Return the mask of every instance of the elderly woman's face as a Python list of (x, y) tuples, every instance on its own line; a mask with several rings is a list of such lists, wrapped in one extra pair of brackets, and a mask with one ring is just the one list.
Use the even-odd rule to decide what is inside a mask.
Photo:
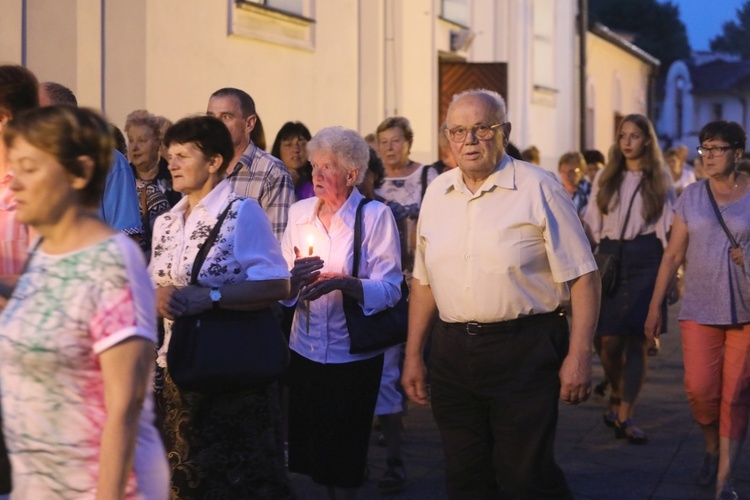
[(313, 169), (312, 178), (315, 195), (319, 198), (328, 203), (339, 203), (345, 201), (348, 197), (356, 181), (357, 171), (349, 171), (338, 163), (338, 157), (327, 151), (316, 151), (310, 158)]
[(86, 186), (87, 182), (84, 178), (74, 176), (63, 167), (55, 156), (35, 147), (19, 136), (14, 142), (8, 153), (9, 167), (14, 176), (9, 187), (14, 193), (17, 204), (16, 211), (17, 221), (35, 227), (54, 224), (64, 212), (77, 203), (76, 192)]
[(173, 189), (186, 195), (199, 191), (206, 187), (212, 175), (210, 170), (211, 164), (211, 159), (206, 158), (202, 151), (193, 143), (181, 144), (173, 143), (169, 146), (167, 157), (169, 170), (172, 176), (173, 185)]
[(156, 166), (158, 162), (160, 144), (151, 128), (145, 125), (133, 125), (128, 128), (127, 135), (129, 160), (134, 166), (140, 170), (147, 170)]
[(280, 158), (281, 160), (289, 170), (297, 170), (303, 167), (307, 162), (307, 155), (306, 146), (308, 141), (304, 137), (292, 136), (281, 141), (280, 148)]
[(410, 151), (410, 146), (405, 137), (403, 131), (400, 127), (393, 127), (383, 131), (378, 134), (378, 155), (381, 159), (385, 167), (400, 168), (405, 167), (408, 163), (408, 159)]

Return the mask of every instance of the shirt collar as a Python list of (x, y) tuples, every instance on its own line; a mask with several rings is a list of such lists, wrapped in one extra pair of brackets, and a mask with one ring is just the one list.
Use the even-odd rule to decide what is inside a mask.
[[(345, 225), (351, 229), (353, 229), (356, 215), (356, 210), (360, 202), (364, 197), (355, 186), (350, 195), (334, 216), (339, 218)], [(303, 223), (312, 224), (318, 219), (317, 214), (323, 201), (317, 198), (316, 197), (316, 202), (312, 205), (312, 209)]]
[[(229, 181), (225, 179), (215, 186), (198, 204), (194, 209), (194, 211), (200, 210), (206, 213), (215, 219), (218, 219), (222, 209), (226, 207), (227, 203), (234, 198), (232, 190)], [(170, 211), (171, 214), (183, 216), (188, 207), (188, 197), (184, 196)]]
[[(254, 156), (255, 156), (257, 148), (251, 140), (246, 148), (237, 163), (249, 169), (252, 165)], [(241, 169), (236, 166), (232, 173), (233, 174)]]
[(459, 167), (453, 169), (456, 173), (452, 182), (445, 191), (447, 193), (452, 190), (462, 192), (471, 196), (477, 196), (483, 192), (492, 190), (495, 186), (506, 189), (515, 190), (515, 160), (505, 153), (502, 159), (485, 181), (479, 190), (473, 194), (468, 190)]

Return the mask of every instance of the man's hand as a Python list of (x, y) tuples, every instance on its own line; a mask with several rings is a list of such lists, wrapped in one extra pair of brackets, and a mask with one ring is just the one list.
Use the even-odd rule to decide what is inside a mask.
[(591, 393), (591, 361), (590, 354), (585, 356), (578, 355), (571, 353), (564, 360), (559, 373), (561, 384), (560, 399), (567, 404), (578, 404), (587, 400)]
[(425, 383), (425, 367), (421, 356), (407, 356), (405, 359), (402, 374), (402, 385), (406, 393), (410, 400), (421, 405), (425, 405), (429, 402)]

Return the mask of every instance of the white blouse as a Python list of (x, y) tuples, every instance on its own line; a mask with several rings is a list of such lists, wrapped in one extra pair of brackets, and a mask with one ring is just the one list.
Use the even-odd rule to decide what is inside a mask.
[[(313, 248), (313, 255), (319, 256), (325, 261), (321, 273), (342, 273), (351, 275), (353, 256), (353, 232), (356, 209), (363, 196), (355, 188), (345, 203), (332, 218), (329, 231), (324, 227), (317, 215), (322, 200), (316, 197), (299, 201), (290, 207), (289, 221), (282, 240), (282, 251), (290, 269), (294, 264), (295, 257), (294, 246), (298, 247), (304, 256), (308, 255), (310, 242)], [(370, 315), (395, 305), (401, 297), (400, 284), (402, 280), (400, 246), (397, 228), (391, 210), (381, 202), (373, 201), (364, 206), (361, 258), (358, 274), (362, 282), (364, 295), (363, 308), (365, 314)], [(380, 353), (376, 352), (355, 355), (349, 354), (350, 342), (342, 304), (343, 294), (337, 290), (312, 301), (282, 301), (288, 307), (297, 303), (291, 333), (290, 348), (302, 356), (319, 363), (341, 363), (370, 358)]]
[[(156, 287), (163, 287), (173, 285), (180, 287), (189, 286), (191, 279), (192, 267), (200, 247), (216, 223), (219, 216), (231, 201), (237, 200), (230, 209), (214, 244), (208, 253), (197, 280), (200, 285), (206, 287), (216, 287), (246, 281), (289, 279), (288, 269), (266, 214), (255, 200), (241, 198), (234, 194), (227, 180), (220, 183), (194, 207), (186, 221), (184, 216), (188, 206), (188, 200), (185, 196), (168, 212), (161, 215), (154, 224), (152, 244), (152, 257), (149, 267), (150, 275)], [(165, 319), (165, 339), (157, 360), (159, 366), (166, 367), (166, 354), (171, 334), (172, 321)]]
[[(594, 180), (588, 204), (583, 220), (597, 244), (604, 238), (619, 240), (627, 213), (628, 206), (633, 195), (642, 178), (642, 171), (626, 171), (619, 192), (619, 196), (614, 196), (610, 203), (609, 213), (604, 217), (596, 204), (596, 200), (599, 189), (599, 180), (603, 171), (599, 171)], [(661, 215), (653, 222), (646, 222), (642, 216), (643, 200), (641, 190), (636, 196), (633, 202), (630, 218), (624, 234), (624, 240), (631, 240), (638, 236), (655, 233), (665, 248), (667, 244), (667, 236), (672, 224), (675, 195), (671, 179), (665, 180), (668, 187), (667, 194)]]

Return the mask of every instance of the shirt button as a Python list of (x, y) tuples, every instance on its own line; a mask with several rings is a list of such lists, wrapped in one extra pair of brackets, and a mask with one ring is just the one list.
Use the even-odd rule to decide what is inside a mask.
[(469, 254), (465, 254), (464, 257), (466, 260), (470, 259), (470, 255)]

